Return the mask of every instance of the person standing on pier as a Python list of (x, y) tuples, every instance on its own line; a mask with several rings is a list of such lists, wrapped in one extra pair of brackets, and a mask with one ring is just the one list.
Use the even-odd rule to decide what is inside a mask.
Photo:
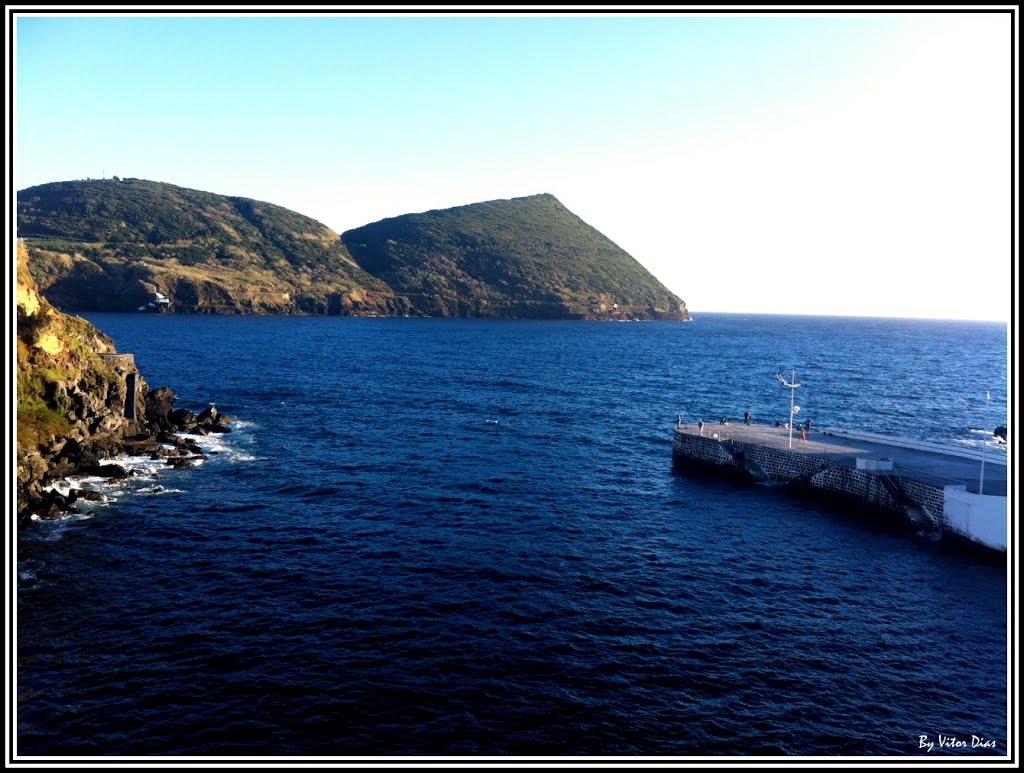
[(747, 425), (751, 424), (750, 423), (751, 415), (749, 411), (745, 411), (744, 416), (744, 423)]
[(807, 432), (806, 427), (802, 427), (800, 430), (800, 437), (802, 442), (805, 443), (807, 442)]

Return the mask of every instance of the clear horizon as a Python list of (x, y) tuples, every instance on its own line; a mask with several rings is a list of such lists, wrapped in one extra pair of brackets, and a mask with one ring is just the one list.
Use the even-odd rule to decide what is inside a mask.
[(271, 202), (317, 219), (338, 232), (401, 214), (547, 192), (629, 253), (697, 313), (788, 314), (1005, 321), (1011, 318), (1012, 225), (1010, 15), (946, 11), (906, 14), (796, 14), (489, 16), (158, 16), (16, 15), (15, 189), (68, 179), (136, 177)]

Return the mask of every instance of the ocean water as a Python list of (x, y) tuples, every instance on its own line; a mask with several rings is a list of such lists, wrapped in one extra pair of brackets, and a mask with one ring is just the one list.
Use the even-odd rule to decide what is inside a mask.
[[(90, 314), (134, 358), (151, 387), (170, 385), (181, 408), (215, 406), (238, 420), (232, 435), (199, 439), (214, 454), (195, 470), (148, 470), (78, 517), (24, 524), (18, 531), (17, 662), (17, 750), (20, 755), (519, 756), (1005, 755), (1007, 751), (1007, 571), (897, 529), (807, 504), (776, 490), (674, 472), (670, 453), (675, 418), (785, 420), (790, 396), (774, 375), (797, 370), (799, 414), (819, 427), (846, 427), (992, 449), (991, 428), (1006, 421), (1006, 327), (984, 323), (701, 314), (693, 323), (602, 323)], [(939, 746), (940, 735), (966, 745)]]

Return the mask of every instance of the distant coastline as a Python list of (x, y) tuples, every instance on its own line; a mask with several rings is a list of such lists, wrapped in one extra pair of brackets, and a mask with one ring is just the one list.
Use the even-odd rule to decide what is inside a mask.
[(132, 178), (49, 183), (18, 191), (18, 234), (31, 256), (31, 270), (42, 295), (63, 311), (128, 311), (146, 313), (259, 314), (351, 316), (414, 316), (504, 319), (687, 320), (686, 305), (635, 259), (548, 194), (491, 201), (391, 218), (338, 234), (317, 221), (274, 204)]

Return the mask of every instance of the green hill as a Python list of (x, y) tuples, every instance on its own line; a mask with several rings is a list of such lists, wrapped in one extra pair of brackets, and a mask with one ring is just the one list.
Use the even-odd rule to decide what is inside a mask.
[(281, 313), (390, 314), (406, 312), (408, 304), (396, 298), (387, 285), (364, 271), (354, 261), (337, 234), (319, 222), (276, 205), (238, 197), (223, 196), (143, 179), (110, 179), (49, 183), (18, 192), (18, 231), (28, 247), (33, 275), (45, 297), (65, 310), (160, 310), (231, 313)]
[(357, 263), (386, 282), (419, 312), (435, 316), (480, 316), (510, 318), (600, 318), (687, 319), (685, 304), (621, 248), (569, 211), (550, 193), (394, 217), (345, 232), (341, 236)]
[(29, 265), (42, 295), (57, 307), (69, 311), (172, 311), (176, 312), (464, 316), (522, 318), (687, 319), (685, 305), (630, 256), (547, 194), (488, 202), (388, 219), (346, 232), (343, 237), (313, 219), (269, 203), (214, 194), (151, 181), (117, 178), (50, 183), (18, 192), (18, 233), (29, 251)]

